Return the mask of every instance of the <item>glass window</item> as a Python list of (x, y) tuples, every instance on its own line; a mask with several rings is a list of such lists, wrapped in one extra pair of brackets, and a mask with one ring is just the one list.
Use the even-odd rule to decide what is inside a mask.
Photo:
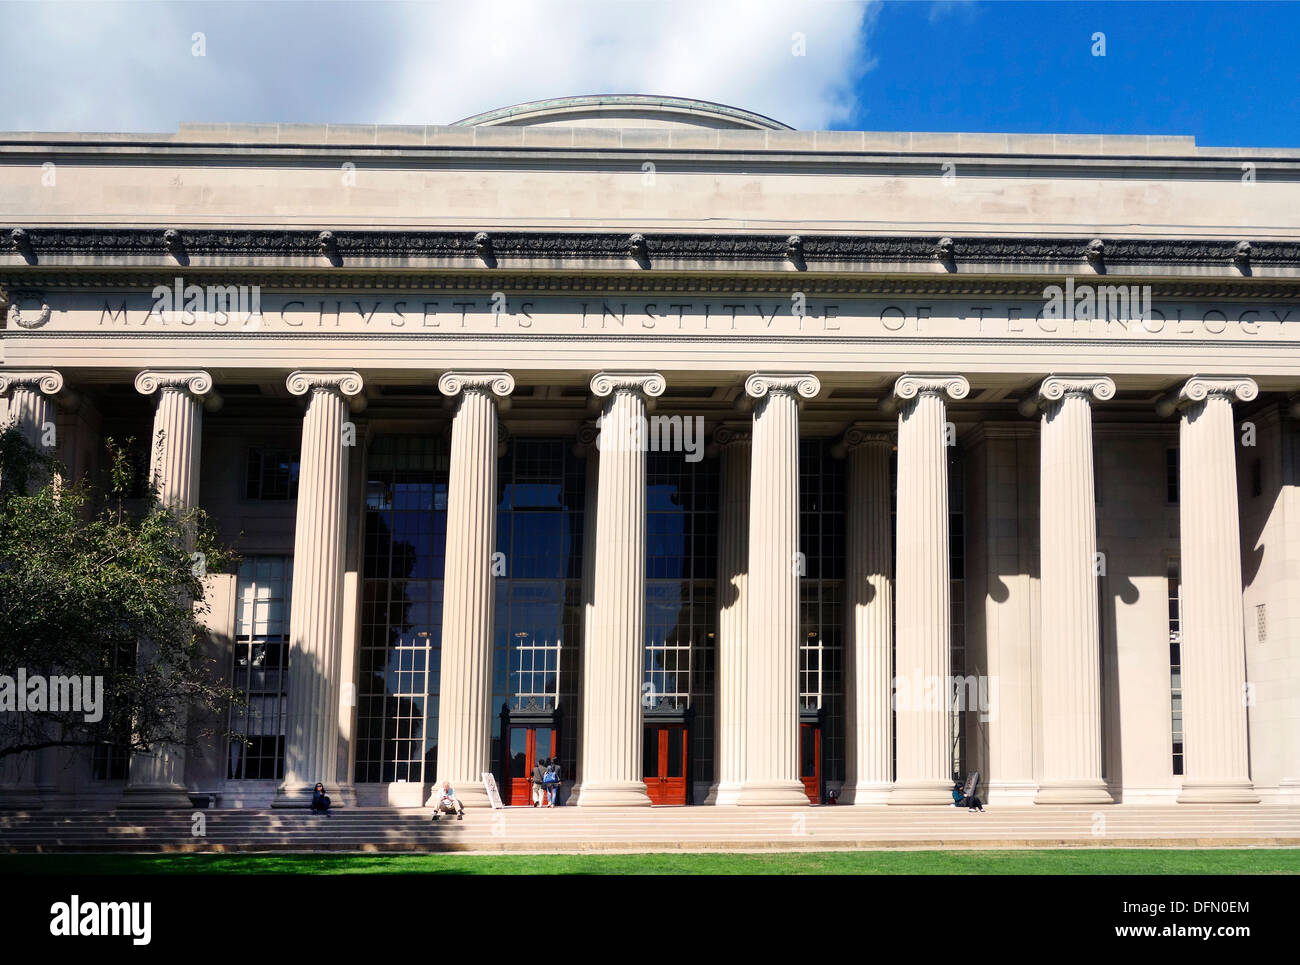
[[(845, 524), (846, 460), (833, 458), (830, 439), (804, 439), (800, 441), (800, 544), (805, 570), (800, 591), (799, 709), (821, 711), (824, 778), (831, 781), (844, 780), (844, 699), (842, 673), (843, 641), (843, 604), (845, 561)], [(812, 734), (812, 728), (801, 728), (801, 732)]]
[[(647, 489), (646, 618), (642, 683), (643, 705), (646, 709), (677, 712), (692, 710), (690, 733), (693, 780), (703, 782), (713, 779), (714, 652), (717, 611), (716, 583), (720, 462), (715, 457), (688, 462), (683, 452), (653, 451), (647, 454)], [(671, 767), (681, 768), (681, 751)]]
[(363, 783), (430, 780), (436, 768), (438, 703), (440, 676), (442, 598), (446, 526), (446, 494), (449, 472), (447, 442), (439, 436), (386, 435), (376, 438), (367, 452), (358, 673), (357, 746), (354, 780)]
[[(498, 466), (497, 547), (505, 567), (495, 582), (495, 609), (492, 708), (534, 708), (545, 712), (559, 708), (562, 717), (576, 705), (580, 683), (578, 670), (583, 621), (582, 558), (587, 462), (574, 453), (572, 437), (513, 437)], [(579, 736), (569, 717), (553, 736), (555, 752), (570, 773), (578, 758)], [(499, 714), (494, 713), (491, 759), (497, 769), (502, 756)], [(536, 753), (552, 757), (549, 744)]]
[(241, 562), (237, 579), (236, 600), (236, 631), (232, 657), (232, 686), (243, 696), (243, 704), (231, 708), (230, 729), (235, 736), (229, 746), (227, 777), (233, 780), (277, 780), (283, 777), (289, 646), (289, 600), (292, 577), (292, 561), (287, 557), (248, 557)]
[(247, 452), (247, 464), (245, 498), (252, 500), (289, 500), (297, 498), (299, 467), (299, 455), (297, 449), (262, 447), (250, 447)]

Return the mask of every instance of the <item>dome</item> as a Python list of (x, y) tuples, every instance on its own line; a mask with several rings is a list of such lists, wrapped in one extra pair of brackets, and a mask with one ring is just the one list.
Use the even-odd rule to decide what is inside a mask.
[(453, 126), (547, 126), (639, 128), (700, 128), (730, 130), (793, 130), (789, 126), (763, 115), (713, 102), (684, 98), (626, 94), (622, 95), (590, 95), (540, 100), (492, 110), (457, 121)]

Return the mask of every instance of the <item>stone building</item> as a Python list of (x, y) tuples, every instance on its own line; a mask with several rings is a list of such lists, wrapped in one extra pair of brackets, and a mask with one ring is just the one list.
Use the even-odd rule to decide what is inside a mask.
[(569, 800), (582, 806), (672, 804), (948, 803), (953, 776), (979, 770), (990, 803), (1300, 802), (1300, 150), (1203, 148), (1187, 137), (802, 132), (746, 110), (675, 98), (602, 96), (520, 105), (439, 127), (190, 124), (173, 134), (0, 134), (0, 388), (5, 412), (35, 438), (52, 423), (60, 456), (75, 475), (103, 472), (103, 438), (134, 439), (173, 503), (205, 506), (243, 556), (237, 572), (206, 578), (212, 650), (246, 700), (228, 722), (240, 738), (131, 756), (108, 744), (90, 754), (44, 752), (0, 770), (0, 802), (55, 807), (185, 804), (189, 794), (217, 793), (222, 808), (297, 804), (318, 779), (347, 804), (418, 806), (445, 777), (469, 804), (487, 804), (486, 772), (508, 803), (523, 803), (532, 761), (560, 757)]

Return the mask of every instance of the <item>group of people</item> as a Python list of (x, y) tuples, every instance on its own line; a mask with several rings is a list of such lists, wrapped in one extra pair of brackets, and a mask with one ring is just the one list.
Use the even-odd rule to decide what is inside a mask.
[(559, 758), (538, 758), (532, 777), (532, 807), (556, 807), (562, 778)]

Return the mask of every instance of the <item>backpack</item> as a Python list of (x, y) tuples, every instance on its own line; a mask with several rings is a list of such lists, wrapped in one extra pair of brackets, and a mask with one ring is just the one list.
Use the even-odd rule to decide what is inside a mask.
[(545, 774), (543, 778), (543, 783), (546, 784), (558, 783), (559, 779), (559, 776), (553, 765)]

